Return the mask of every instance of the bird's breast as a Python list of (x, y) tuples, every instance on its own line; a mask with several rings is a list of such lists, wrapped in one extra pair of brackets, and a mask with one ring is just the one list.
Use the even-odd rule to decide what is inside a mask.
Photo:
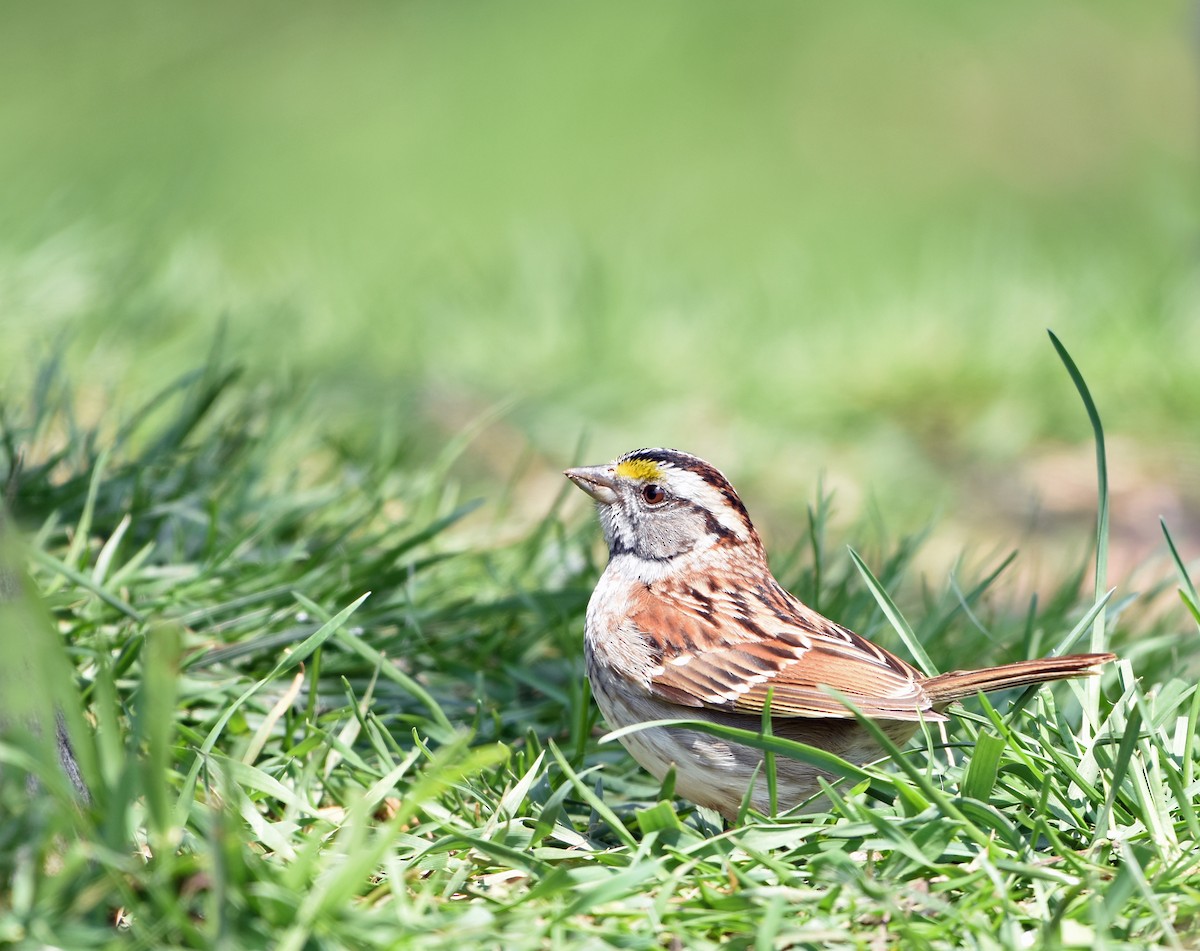
[(588, 604), (585, 628), (585, 649), (589, 678), (596, 683), (599, 667), (605, 668), (617, 677), (634, 683), (647, 684), (650, 672), (660, 664), (660, 655), (653, 644), (630, 618), (636, 611), (637, 588), (644, 587), (640, 582), (631, 582), (620, 574), (605, 570)]

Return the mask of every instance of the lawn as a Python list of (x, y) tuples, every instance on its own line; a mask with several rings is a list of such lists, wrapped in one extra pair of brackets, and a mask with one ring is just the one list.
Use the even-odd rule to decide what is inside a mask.
[[(34, 6), (8, 11), (0, 40), (0, 470), (12, 515), (3, 543), (4, 736), (0, 746), (0, 941), (23, 947), (840, 947), (1195, 946), (1197, 926), (1200, 482), (1194, 407), (1200, 404), (1200, 288), (1196, 268), (1195, 88), (1187, 4), (1054, 3), (984, 8), (869, 5), (870, 14), (778, 4), (578, 8), (532, 4), (356, 4), (334, 12), (256, 2), (220, 14), (200, 5)], [(606, 735), (582, 675), (582, 614), (604, 560), (593, 518), (560, 469), (663, 443), (700, 453), (726, 470), (757, 519), (779, 579), (815, 608), (909, 658), (914, 643), (944, 670), (1099, 646), (1122, 656), (1100, 681), (966, 703), (960, 717), (834, 788), (822, 812), (725, 822), (658, 787)], [(81, 805), (48, 742), (56, 705), (65, 716), (92, 799)], [(1096, 431), (1046, 327), (1074, 357), (1104, 423), (1107, 469), (1097, 468)]]

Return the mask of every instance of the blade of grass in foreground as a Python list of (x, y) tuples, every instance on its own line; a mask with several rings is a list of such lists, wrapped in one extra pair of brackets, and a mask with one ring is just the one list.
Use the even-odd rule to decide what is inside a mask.
[(935, 676), (939, 671), (924, 649), (912, 628), (905, 619), (887, 592), (857, 553), (851, 548), (849, 553), (855, 565), (859, 570), (880, 607), (903, 641), (923, 672), (929, 676)]
[(581, 798), (602, 818), (627, 847), (636, 851), (637, 842), (615, 813), (583, 782), (581, 778), (571, 767), (569, 763), (556, 744), (551, 739), (549, 747), (560, 768)]
[[(763, 763), (768, 787), (769, 814), (774, 817), (778, 811), (777, 773), (774, 750), (764, 750), (764, 759)], [(771, 711), (773, 699), (774, 687), (769, 687), (767, 693), (761, 716), (761, 731), (764, 736), (772, 736)]]
[[(1107, 571), (1109, 520), (1108, 480), (1104, 433), (1099, 414), (1082, 374), (1059, 339), (1052, 331), (1048, 331), (1051, 341), (1077, 389), (1085, 407), (1094, 434), (1098, 485), (1094, 595), (1099, 600), (1101, 592), (1107, 588)], [(1100, 684), (1094, 677), (1085, 686), (1085, 724), (1098, 722)], [(1090, 651), (1096, 653), (1106, 651), (1106, 613), (1102, 608), (1093, 622)]]

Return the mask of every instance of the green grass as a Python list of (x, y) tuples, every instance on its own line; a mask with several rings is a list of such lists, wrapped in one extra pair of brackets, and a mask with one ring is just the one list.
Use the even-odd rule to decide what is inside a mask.
[[(809, 532), (776, 566), (787, 584), (854, 628), (903, 650), (881, 604), (910, 618), (905, 632), (945, 669), (1029, 656), (1085, 638), (1092, 626), (1124, 655), (1095, 691), (1072, 685), (968, 708), (943, 737), (934, 734), (831, 789), (828, 811), (807, 816), (751, 817), (730, 828), (652, 784), (602, 731), (582, 677), (580, 634), (584, 604), (600, 566), (591, 523), (560, 517), (560, 495), (522, 538), (507, 544), (469, 542), (458, 521), (469, 509), (437, 467), (388, 438), (352, 449), (329, 440), (296, 392), (244, 381), (219, 356), (124, 420), (77, 421), (78, 394), (51, 368), (28, 399), (4, 406), (8, 470), (18, 447), (26, 452), (11, 501), (28, 533), (26, 597), (8, 603), (4, 665), (11, 727), (1, 747), (0, 939), (18, 946), (105, 947), (623, 946), (862, 947), (881, 941), (902, 946), (1182, 946), (1193, 942), (1199, 910), (1196, 625), (1185, 610), (1151, 611), (1144, 598), (1119, 590), (1105, 613), (1094, 609), (1090, 570), (1020, 606), (996, 595), (1009, 560), (981, 579), (957, 577), (939, 588), (919, 583), (911, 568), (922, 539), (904, 538), (862, 551), (867, 584), (828, 524), (829, 498), (813, 504)], [(94, 803), (76, 802), (46, 739), (19, 727), (57, 703), (66, 713)], [(1181, 590), (1196, 611), (1184, 553), (1177, 561)], [(24, 771), (40, 777), (43, 793), (27, 795)]]

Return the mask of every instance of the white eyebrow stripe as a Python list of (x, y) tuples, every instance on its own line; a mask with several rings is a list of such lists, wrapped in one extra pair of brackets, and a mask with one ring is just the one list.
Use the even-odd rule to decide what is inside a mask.
[(732, 532), (736, 537), (744, 539), (747, 535), (746, 527), (740, 515), (727, 500), (722, 492), (696, 472), (668, 464), (663, 467), (666, 471), (664, 482), (682, 498), (695, 504), (712, 515), (722, 527)]

